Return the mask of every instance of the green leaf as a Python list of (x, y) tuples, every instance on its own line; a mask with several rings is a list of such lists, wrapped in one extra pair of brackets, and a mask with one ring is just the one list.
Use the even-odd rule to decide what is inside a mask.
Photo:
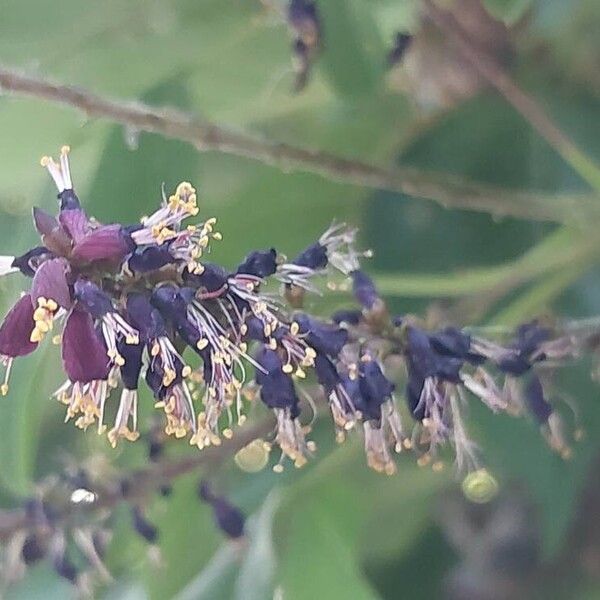
[(247, 550), (235, 583), (235, 592), (233, 596), (234, 600), (259, 600), (273, 596), (273, 580), (276, 568), (276, 558), (273, 541), (273, 520), (279, 506), (280, 496), (278, 492), (274, 491), (266, 498), (259, 513), (254, 521), (249, 526), (250, 531)]
[(25, 578), (12, 586), (2, 595), (5, 600), (75, 600), (76, 596), (72, 584), (62, 578), (46, 564), (39, 564), (29, 569)]
[(374, 21), (372, 13), (365, 3), (358, 0), (329, 0), (318, 5), (323, 17), (324, 33), (324, 50), (320, 63), (336, 92), (342, 96), (354, 96), (372, 93), (381, 82), (384, 65), (385, 54), (384, 47)]
[(321, 461), (318, 465), (286, 491), (277, 520), (276, 537), (282, 553), (278, 580), (286, 597), (309, 598), (319, 589), (330, 598), (342, 598), (344, 594), (359, 598), (377, 598), (376, 594), (363, 571), (363, 564), (373, 564), (390, 557), (401, 558), (417, 541), (426, 528), (435, 492), (447, 482), (444, 476), (418, 468), (413, 462), (400, 460), (398, 474), (387, 479), (361, 466), (364, 459), (358, 440), (350, 440)]
[(212, 510), (200, 502), (196, 493), (197, 477), (189, 476), (176, 483), (172, 494), (159, 512), (157, 506), (154, 511), (149, 513), (149, 518), (159, 530), (159, 546), (164, 564), (162, 568), (155, 568), (146, 561), (142, 568), (144, 583), (151, 599), (160, 600), (171, 597), (182, 589), (200, 570), (213, 554), (217, 545), (218, 535), (213, 523)]
[[(108, 139), (97, 168), (97, 172), (88, 195), (85, 199), (85, 204), (89, 211), (101, 220), (108, 221), (130, 223), (137, 222), (141, 216), (157, 209), (161, 201), (161, 187), (164, 183), (167, 196), (179, 182), (188, 180), (196, 173), (198, 164), (198, 153), (188, 145), (178, 141), (164, 139), (157, 135), (126, 132), (119, 126), (114, 126)], [(176, 105), (184, 108), (190, 106), (190, 97), (185, 85), (177, 79), (169, 79), (144, 93), (143, 100), (151, 103)], [(128, 134), (134, 137), (132, 148), (128, 147), (126, 140)]]
[(231, 544), (227, 544), (220, 547), (204, 566), (198, 575), (185, 587), (183, 591), (175, 596), (172, 600), (214, 600), (221, 599), (226, 600), (231, 598), (238, 568), (240, 549)]
[[(285, 598), (292, 600), (307, 600), (322, 597), (326, 597), (332, 600), (344, 600), (350, 597), (357, 600), (375, 600), (378, 596), (360, 572), (354, 552), (348, 547), (346, 533), (320, 503), (317, 498), (308, 498), (300, 510), (291, 517), (288, 550), (283, 560), (280, 584)], [(353, 498), (348, 497), (350, 504)]]

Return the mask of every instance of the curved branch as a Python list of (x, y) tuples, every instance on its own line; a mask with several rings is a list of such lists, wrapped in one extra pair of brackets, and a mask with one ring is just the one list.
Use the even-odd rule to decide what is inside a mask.
[(31, 97), (77, 109), (89, 117), (106, 119), (138, 131), (149, 132), (188, 142), (200, 151), (215, 151), (250, 158), (286, 171), (302, 171), (318, 174), (333, 181), (406, 194), (418, 198), (432, 200), (447, 208), (484, 212), (500, 217), (510, 216), (534, 220), (582, 224), (600, 217), (600, 208), (594, 196), (547, 196), (538, 194), (514, 192), (482, 185), (450, 175), (423, 171), (410, 167), (384, 168), (318, 151), (269, 140), (259, 136), (232, 130), (190, 114), (167, 108), (156, 108), (139, 103), (113, 101), (80, 88), (54, 83), (45, 79), (29, 76), (0, 66), (0, 89), (18, 95)]
[[(219, 446), (212, 446), (197, 454), (188, 455), (175, 460), (159, 463), (133, 473), (127, 477), (127, 492), (125, 496), (120, 485), (115, 488), (97, 491), (98, 500), (89, 506), (72, 505), (72, 512), (80, 514), (82, 510), (96, 511), (100, 509), (110, 509), (125, 500), (133, 500), (141, 498), (162, 485), (180, 476), (201, 468), (212, 470), (216, 468), (253, 440), (264, 436), (274, 429), (274, 420), (269, 417), (256, 423), (239, 428), (232, 439), (227, 439)], [(20, 530), (36, 528), (39, 524), (22, 509), (0, 511), (0, 540), (6, 540)], [(71, 512), (67, 511), (60, 516), (59, 521), (64, 522), (70, 520)]]

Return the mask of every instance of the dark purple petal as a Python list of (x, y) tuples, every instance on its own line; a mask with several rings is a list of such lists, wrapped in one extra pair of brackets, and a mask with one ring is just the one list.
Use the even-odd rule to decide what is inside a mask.
[(290, 408), (292, 419), (299, 415), (298, 398), (294, 386), (292, 378), (283, 371), (283, 364), (278, 354), (274, 351), (263, 345), (255, 357), (265, 372), (257, 370), (255, 376), (257, 382), (261, 387), (261, 401), (270, 408)]
[(325, 389), (328, 394), (340, 383), (340, 377), (332, 361), (326, 356), (318, 352), (315, 361), (315, 370), (318, 381)]
[(545, 398), (543, 387), (538, 376), (533, 374), (530, 379), (525, 388), (525, 403), (530, 412), (540, 424), (546, 423), (552, 413), (552, 407)]
[(294, 318), (299, 327), (299, 331), (306, 336), (306, 341), (316, 350), (332, 357), (337, 357), (348, 340), (349, 335), (347, 330), (341, 328), (334, 324), (324, 323), (314, 318), (302, 313), (298, 313)]
[(126, 307), (129, 322), (140, 334), (142, 340), (146, 341), (150, 339), (166, 335), (167, 333), (165, 322), (160, 313), (150, 302), (150, 298), (141, 293), (130, 293), (127, 298)]
[(243, 274), (252, 275), (257, 277), (264, 278), (274, 274), (277, 268), (277, 251), (273, 247), (269, 250), (261, 251), (252, 251), (237, 268), (237, 274)]
[(143, 248), (138, 248), (131, 256), (127, 262), (129, 269), (135, 273), (145, 273), (157, 270), (176, 261), (170, 253), (168, 244), (163, 244), (160, 246), (150, 246)]
[(485, 357), (471, 351), (471, 337), (459, 329), (452, 327), (447, 327), (429, 335), (431, 347), (440, 355), (459, 358), (475, 365), (481, 364), (485, 361)]
[(142, 367), (143, 344), (127, 344), (121, 341), (118, 345), (118, 349), (125, 362), (120, 370), (124, 388), (130, 390), (135, 390), (138, 386), (138, 381)]
[(518, 349), (522, 355), (528, 357), (536, 352), (541, 344), (551, 339), (552, 333), (550, 329), (539, 325), (537, 321), (523, 324), (518, 327), (516, 331), (516, 340), (511, 347)]
[(81, 205), (78, 197), (73, 189), (65, 189), (57, 195), (60, 201), (60, 211), (79, 209)]
[(203, 263), (204, 270), (199, 274), (193, 274), (186, 270), (183, 275), (186, 284), (194, 288), (207, 293), (213, 293), (226, 289), (228, 280), (230, 276), (229, 272), (219, 265), (211, 263)]
[(44, 246), (40, 246), (30, 250), (21, 256), (17, 257), (13, 260), (12, 266), (18, 268), (22, 274), (32, 278), (40, 264), (46, 260), (53, 257), (52, 253)]
[(37, 306), (37, 298), (53, 299), (61, 308), (69, 308), (72, 303), (71, 296), (67, 280), (67, 274), (70, 268), (68, 262), (63, 258), (54, 258), (43, 263), (36, 272), (32, 284), (31, 295), (33, 303)]
[(304, 250), (291, 262), (296, 265), (316, 270), (324, 269), (328, 264), (327, 248), (319, 243), (317, 242)]
[(435, 375), (437, 370), (437, 363), (436, 356), (431, 347), (430, 340), (426, 333), (420, 329), (415, 327), (409, 326), (406, 331), (407, 337), (407, 346), (406, 353), (409, 373), (424, 379)]
[(152, 294), (151, 299), (152, 305), (158, 309), (165, 318), (170, 320), (174, 323), (178, 323), (184, 320), (187, 310), (187, 304), (180, 294), (180, 288), (171, 284), (167, 284), (156, 288)]
[(72, 249), (72, 259), (83, 262), (90, 262), (106, 260), (109, 261), (117, 261), (121, 260), (131, 251), (125, 234), (121, 225), (115, 224), (98, 227), (91, 231), (77, 241)]
[(34, 310), (30, 295), (27, 294), (20, 298), (6, 316), (0, 328), (0, 355), (11, 357), (24, 356), (34, 351), (37, 347), (37, 343), (31, 342), (30, 337), (35, 325), (33, 316)]
[(422, 392), (424, 385), (424, 378), (418, 374), (410, 372), (406, 387), (406, 401), (411, 414), (416, 421), (422, 421), (426, 415), (426, 404), (420, 402)]
[(379, 299), (379, 295), (373, 282), (363, 271), (353, 271), (351, 274), (353, 282), (353, 292), (357, 302), (367, 309), (372, 309)]
[(355, 326), (359, 324), (363, 316), (361, 311), (356, 309), (342, 309), (335, 312), (332, 316), (332, 320), (339, 325), (343, 323)]
[(106, 349), (94, 326), (93, 320), (88, 312), (80, 310), (73, 310), (67, 318), (63, 333), (62, 346), (62, 358), (65, 371), (71, 382), (87, 383), (96, 380), (103, 380), (108, 377), (109, 369), (109, 361)]
[(88, 280), (79, 279), (75, 282), (74, 287), (75, 296), (92, 316), (97, 319), (101, 318), (109, 313), (114, 312), (114, 308), (111, 299), (106, 293), (102, 291), (98, 285)]
[(62, 209), (59, 215), (59, 220), (61, 224), (71, 237), (75, 243), (77, 243), (90, 232), (91, 228), (90, 222), (83, 209), (79, 208), (63, 210)]

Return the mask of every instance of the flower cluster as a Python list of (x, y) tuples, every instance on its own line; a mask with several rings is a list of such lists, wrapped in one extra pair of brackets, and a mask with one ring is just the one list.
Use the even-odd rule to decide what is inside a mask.
[[(530, 409), (555, 449), (564, 454), (568, 452), (556, 414), (547, 400), (535, 364), (564, 358), (574, 352), (569, 338), (555, 338), (551, 330), (534, 323), (520, 327), (513, 342), (502, 346), (451, 327), (427, 333), (410, 317), (391, 317), (370, 278), (360, 270), (361, 253), (355, 249), (356, 231), (335, 223), (321, 238), (290, 261), (273, 249), (253, 251), (232, 271), (204, 259), (212, 240), (221, 240), (214, 217), (192, 225), (185, 222), (199, 213), (195, 188), (182, 182), (155, 212), (134, 225), (102, 224), (86, 214), (72, 186), (67, 147), (62, 148), (58, 163), (46, 157), (42, 161), (58, 187), (59, 211), (56, 217), (36, 208), (32, 213), (42, 244), (20, 256), (1, 259), (3, 273), (19, 272), (32, 279), (31, 289), (18, 300), (0, 327), (0, 358), (7, 369), (1, 392), (7, 394), (12, 361), (33, 352), (53, 331), (54, 342), (61, 345), (66, 381), (54, 394), (66, 406), (67, 417), (84, 430), (94, 423), (114, 447), (120, 439), (138, 439), (138, 385), (144, 380), (164, 414), (164, 435), (187, 439), (201, 449), (233, 436), (235, 426), (245, 422), (248, 407), (258, 397), (276, 416), (274, 440), (282, 455), (274, 470), (282, 470), (285, 458), (302, 467), (315, 449), (301, 407), (314, 396), (314, 379), (323, 391), (340, 441), (353, 429), (362, 429), (368, 464), (379, 472), (394, 473), (393, 452), (414, 448), (423, 463), (436, 458), (438, 447), (447, 441), (454, 446), (459, 467), (476, 466), (476, 452), (467, 435), (462, 416), (469, 394), (475, 395), (493, 411)], [(337, 271), (352, 282), (355, 297), (362, 308), (337, 312), (329, 322), (301, 311), (304, 293), (319, 291), (318, 276)], [(407, 409), (399, 410), (394, 396), (395, 386), (383, 372), (386, 358), (401, 357), (405, 369)], [(268, 279), (278, 283), (283, 293), (268, 292)], [(120, 399), (112, 410), (108, 401), (118, 388)], [(403, 422), (408, 418), (416, 424), (409, 428)], [(107, 412), (116, 415), (108, 426)]]
[[(565, 437), (560, 416), (548, 400), (543, 367), (554, 366), (577, 355), (581, 346), (575, 336), (558, 335), (549, 327), (535, 321), (518, 326), (512, 338), (502, 345), (452, 326), (426, 332), (411, 316), (390, 316), (372, 281), (361, 271), (351, 274), (354, 282), (354, 294), (363, 311), (341, 311), (334, 316), (334, 321), (351, 324), (367, 341), (369, 333), (388, 322), (391, 328), (375, 335), (375, 344), (385, 337), (390, 345), (387, 351), (388, 356), (402, 356), (405, 373), (405, 396), (407, 410), (415, 424), (408, 439), (403, 439), (403, 446), (416, 450), (421, 464), (435, 461), (440, 446), (447, 443), (453, 445), (459, 470), (471, 471), (478, 468), (477, 448), (467, 435), (463, 417), (470, 396), (478, 399), (494, 413), (505, 412), (514, 415), (529, 413), (539, 425), (550, 446), (565, 458), (569, 456), (570, 449)], [(384, 468), (393, 470), (388, 463)], [(388, 458), (382, 454), (384, 464)]]

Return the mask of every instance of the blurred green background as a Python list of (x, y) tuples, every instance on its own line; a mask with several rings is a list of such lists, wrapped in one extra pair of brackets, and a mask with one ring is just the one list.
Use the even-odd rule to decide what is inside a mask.
[[(96, 590), (98, 599), (261, 599), (534, 598), (600, 598), (600, 533), (597, 529), (600, 397), (586, 362), (560, 372), (560, 392), (574, 398), (587, 434), (566, 463), (549, 451), (533, 423), (472, 409), (468, 424), (501, 488), (497, 499), (481, 507), (468, 504), (450, 467), (437, 474), (402, 456), (397, 476), (387, 478), (367, 471), (358, 438), (336, 448), (330, 426), (317, 424), (318, 458), (299, 472), (247, 474), (228, 461), (215, 483), (251, 517), (245, 548), (234, 548), (215, 530), (210, 512), (196, 497), (197, 474), (177, 480), (171, 497), (152, 500), (148, 516), (159, 528), (160, 565), (148, 558), (147, 547), (130, 528), (125, 508), (114, 511), (115, 533), (105, 562), (115, 581)], [(574, 170), (505, 102), (444, 47), (439, 32), (422, 20), (419, 0), (321, 0), (324, 46), (305, 91), (293, 94), (289, 30), (272, 3), (255, 0), (61, 0), (3, 0), (0, 24), (0, 63), (110, 97), (176, 107), (234, 128), (384, 166), (399, 164), (454, 174), (503, 188), (556, 194), (590, 191)], [(550, 311), (573, 317), (600, 313), (599, 244), (592, 236), (553, 225), (444, 209), (431, 202), (329, 181), (313, 173), (287, 173), (251, 160), (213, 152), (200, 153), (183, 143), (89, 119), (69, 109), (5, 94), (0, 97), (0, 237), (3, 254), (23, 253), (35, 238), (29, 217), (32, 205), (54, 208), (54, 192), (38, 158), (70, 144), (75, 183), (88, 211), (103, 221), (132, 221), (157, 206), (162, 182), (168, 190), (183, 179), (197, 186), (203, 215), (216, 215), (225, 240), (215, 246), (213, 258), (231, 267), (251, 249), (273, 246), (291, 255), (313, 241), (335, 218), (360, 226), (362, 246), (375, 250), (366, 270), (377, 275), (394, 311), (449, 315), (464, 324), (514, 323)], [(456, 2), (458, 13), (472, 17), (473, 31), (484, 38), (487, 51), (502, 59), (519, 84), (536, 97), (581, 149), (600, 162), (600, 6), (597, 0), (488, 0)], [(126, 444), (114, 451), (91, 431), (84, 435), (62, 424), (64, 409), (47, 395), (62, 382), (56, 348), (50, 346), (15, 366), (11, 395), (0, 402), (0, 501), (3, 508), (17, 506), (37, 482), (65, 465), (100, 453), (122, 469), (145, 463), (144, 448)], [(40, 564), (1, 592), (6, 599), (65, 598), (75, 594), (46, 564)], [(385, 55), (397, 30), (416, 35), (401, 65), (386, 71)], [(7, 308), (25, 283), (18, 276), (1, 282), (2, 304)], [(319, 315), (350, 302), (339, 295), (313, 301)], [(183, 444), (172, 444), (170, 455), (192, 452)], [(144, 423), (150, 415), (150, 401), (142, 409)]]

